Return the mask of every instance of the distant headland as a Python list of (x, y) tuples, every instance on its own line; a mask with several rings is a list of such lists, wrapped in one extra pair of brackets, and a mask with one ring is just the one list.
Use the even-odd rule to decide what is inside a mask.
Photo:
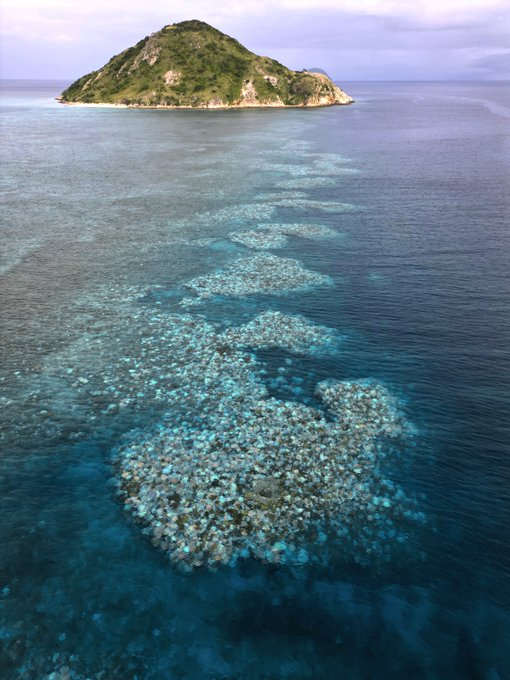
[(290, 70), (275, 60), (254, 54), (237, 41), (202, 21), (190, 20), (166, 26), (114, 57), (102, 68), (79, 78), (57, 98), (61, 103), (70, 104), (158, 108), (200, 108), (205, 109), (259, 107), (317, 107), (352, 103), (353, 99), (342, 90), (320, 69), (297, 71)]

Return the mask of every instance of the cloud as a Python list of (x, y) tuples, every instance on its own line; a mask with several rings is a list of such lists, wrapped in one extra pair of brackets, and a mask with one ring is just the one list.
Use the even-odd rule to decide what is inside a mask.
[(506, 78), (510, 78), (510, 48), (509, 50), (486, 54), (482, 56), (477, 57), (472, 60), (471, 64), (474, 69), (478, 69), (496, 75), (502, 76)]
[(171, 1), (163, 4), (158, 0), (146, 0), (142, 3), (134, 0), (90, 0), (86, 3), (70, 3), (66, 0), (4, 0), (3, 25), (21, 31), (30, 26), (36, 26), (43, 22), (46, 26), (51, 20), (54, 24), (74, 22), (76, 26), (84, 29), (92, 25), (107, 27), (151, 24), (153, 28), (170, 22), (191, 18), (227, 22), (240, 18), (246, 22), (263, 16), (269, 18), (274, 11), (299, 19), (300, 15), (330, 13), (367, 17), (386, 18), (395, 26), (416, 30), (439, 30), (450, 27), (477, 26), (495, 16), (508, 17), (508, 0), (291, 0), (226, 0), (222, 3), (212, 3), (208, 0), (189, 0), (185, 3)]
[(2, 19), (2, 59), (5, 77), (20, 77), (20, 63), (33, 70), (25, 77), (43, 77), (51, 75), (45, 71), (59, 63), (61, 71), (52, 75), (73, 78), (99, 67), (113, 55), (166, 24), (192, 18), (199, 18), (234, 36), (253, 51), (271, 56), (294, 68), (312, 65), (324, 66), (333, 76), (350, 79), (395, 78), (416, 78), (439, 79), (472, 77), (474, 73), (485, 78), (501, 74), (501, 63), (496, 57), (508, 47), (507, 37), (510, 32), (510, 17), (506, 8), (507, 0), (227, 0), (219, 4), (207, 0), (188, 0), (184, 3), (173, 0), (163, 3), (159, 0), (90, 0), (86, 3), (71, 3), (67, 0), (4, 0)]
[(474, 28), (491, 21), (493, 17), (508, 18), (509, 14), (507, 0), (311, 0), (282, 0), (276, 3), (272, 3), (262, 0), (258, 4), (258, 12), (263, 12), (272, 6), (294, 13), (323, 12), (340, 13), (387, 20), (387, 26), (392, 25), (400, 30), (426, 31), (431, 30), (448, 30), (452, 28)]

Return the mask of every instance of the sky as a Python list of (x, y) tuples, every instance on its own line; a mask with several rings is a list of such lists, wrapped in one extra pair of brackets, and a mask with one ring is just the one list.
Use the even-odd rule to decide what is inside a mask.
[(99, 68), (113, 56), (165, 25), (188, 19), (200, 19), (236, 38), (253, 52), (273, 57), (293, 69), (321, 67), (337, 81), (370, 80), (510, 80), (510, 0), (219, 0), (48, 0), (3, 0), (0, 16), (0, 78), (13, 78), (74, 80), (84, 74)]

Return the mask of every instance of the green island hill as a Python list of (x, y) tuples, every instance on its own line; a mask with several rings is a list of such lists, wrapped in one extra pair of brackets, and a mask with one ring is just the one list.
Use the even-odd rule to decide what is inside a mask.
[(112, 105), (134, 107), (173, 108), (203, 108), (207, 109), (251, 107), (313, 107), (352, 103), (353, 99), (334, 84), (328, 76), (319, 72), (290, 70), (275, 60), (254, 54), (237, 41), (202, 21), (190, 20), (166, 26), (114, 57), (103, 67), (78, 79), (57, 98), (62, 103), (69, 104)]

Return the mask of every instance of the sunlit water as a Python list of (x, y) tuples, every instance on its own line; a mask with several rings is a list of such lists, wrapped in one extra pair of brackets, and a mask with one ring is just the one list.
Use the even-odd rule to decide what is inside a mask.
[[(0, 574), (0, 676), (7, 678), (71, 677), (160, 679), (173, 678), (504, 678), (510, 676), (510, 595), (508, 403), (509, 294), (509, 100), (505, 84), (352, 84), (345, 89), (358, 100), (354, 106), (312, 110), (166, 112), (62, 107), (51, 100), (65, 83), (4, 83), (1, 102), (3, 187), (1, 273), (2, 453), (0, 460)], [(300, 316), (338, 332), (338, 352), (327, 355), (266, 348), (250, 356), (264, 372), (258, 379), (271, 396), (316, 407), (315, 385), (323, 380), (376, 380), (396, 395), (415, 431), (412, 439), (384, 473), (413, 498), (420, 518), (387, 555), (361, 561), (348, 552), (328, 563), (277, 565), (249, 558), (211, 572), (204, 568), (182, 574), (127, 515), (116, 492), (112, 456), (135, 428), (141, 438), (168, 415), (166, 367), (178, 356), (164, 323), (169, 314), (192, 315), (220, 330), (248, 322), (269, 309)], [(254, 252), (228, 235), (256, 230), (264, 223), (323, 225), (337, 233), (336, 238), (312, 239), (289, 235), (271, 254), (297, 260), (303, 268), (320, 275), (321, 285), (205, 299), (187, 308), (179, 303), (194, 294), (185, 284), (229, 266)], [(197, 417), (186, 401), (184, 418)]]

